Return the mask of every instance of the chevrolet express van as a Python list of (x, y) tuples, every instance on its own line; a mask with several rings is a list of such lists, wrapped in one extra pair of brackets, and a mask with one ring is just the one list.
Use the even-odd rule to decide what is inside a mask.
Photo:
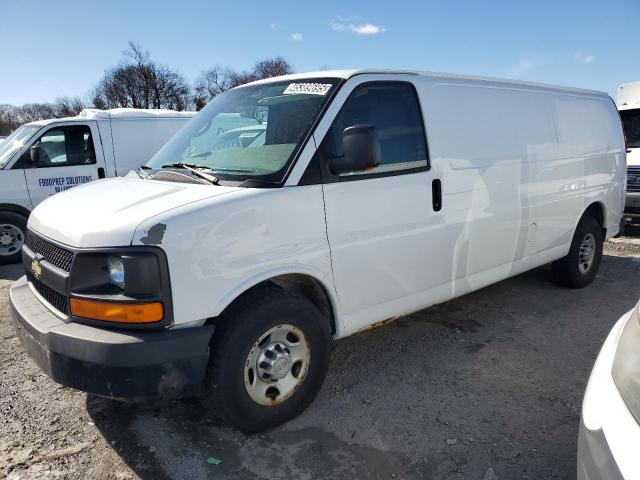
[(618, 89), (617, 96), (617, 103), (626, 138), (627, 148), (627, 186), (625, 210), (625, 217), (633, 219), (640, 218), (640, 82), (636, 82), (621, 85)]
[(168, 110), (115, 109), (109, 110), (85, 109), (76, 117), (31, 122), (18, 128), (7, 138), (0, 142), (0, 264), (18, 262), (21, 257), (21, 248), (25, 239), (27, 219), (32, 209), (43, 200), (57, 193), (96, 179), (126, 174), (129, 170), (138, 168), (149, 160), (172, 135), (194, 116), (196, 112), (180, 112)]
[[(624, 203), (625, 155), (623, 134), (615, 104), (605, 93), (536, 84), (442, 74), (359, 70), (299, 74), (255, 82), (220, 94), (150, 160), (142, 171), (73, 188), (40, 204), (30, 216), (22, 256), (27, 275), (12, 285), (10, 296), (16, 330), (27, 352), (54, 381), (89, 393), (117, 399), (139, 399), (198, 391), (227, 422), (247, 432), (263, 430), (291, 419), (307, 407), (321, 387), (329, 362), (330, 342), (551, 262), (558, 282), (574, 289), (589, 285), (597, 274), (604, 240), (618, 233)], [(237, 115), (254, 123), (232, 134), (218, 130), (223, 115)]]

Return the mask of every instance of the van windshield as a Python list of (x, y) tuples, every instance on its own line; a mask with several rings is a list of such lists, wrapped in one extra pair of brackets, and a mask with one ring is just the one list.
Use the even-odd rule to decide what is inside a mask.
[(256, 179), (271, 182), (281, 182), (288, 167), (335, 85), (337, 79), (305, 79), (305, 80), (268, 83), (234, 89), (217, 96), (161, 149), (146, 165), (154, 170), (173, 164), (184, 163), (197, 166), (221, 179), (240, 181), (248, 179)]
[(625, 135), (626, 135), (627, 145), (630, 148), (640, 148), (640, 109), (631, 109), (627, 110), (622, 110), (619, 112), (623, 123)]
[(4, 168), (4, 167), (18, 150), (31, 138), (33, 134), (41, 128), (41, 126), (31, 125), (24, 125), (15, 131), (0, 143), (0, 168)]

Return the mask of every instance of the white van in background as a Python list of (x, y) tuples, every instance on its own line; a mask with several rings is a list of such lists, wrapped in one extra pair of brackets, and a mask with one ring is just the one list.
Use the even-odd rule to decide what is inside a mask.
[(0, 143), (0, 264), (19, 261), (27, 219), (32, 209), (43, 200), (54, 194), (96, 179), (121, 175), (144, 164), (165, 144), (168, 139), (194, 116), (196, 112), (182, 112), (167, 110), (114, 109), (109, 110), (85, 109), (76, 117), (31, 122), (20, 127)]
[[(614, 103), (606, 93), (545, 85), (443, 74), (363, 70), (310, 73), (274, 78), (235, 88), (215, 98), (147, 163), (145, 170), (83, 186), (46, 200), (32, 212), (22, 256), (26, 274), (9, 291), (17, 335), (34, 361), (57, 382), (98, 395), (122, 399), (200, 391), (227, 421), (245, 431), (263, 430), (293, 418), (308, 406), (321, 386), (329, 364), (330, 340), (372, 328), (550, 262), (557, 282), (574, 289), (591, 284), (598, 270), (604, 240), (618, 234), (624, 203), (625, 155), (622, 127)], [(251, 125), (235, 125), (232, 133), (218, 126), (228, 116), (248, 120)]]
[(618, 89), (617, 96), (617, 105), (624, 129), (627, 147), (627, 187), (625, 207), (625, 217), (632, 218), (640, 218), (640, 82), (634, 82), (621, 85)]

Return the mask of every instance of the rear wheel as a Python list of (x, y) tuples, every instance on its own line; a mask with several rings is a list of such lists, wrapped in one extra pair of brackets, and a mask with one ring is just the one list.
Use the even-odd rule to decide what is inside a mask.
[(582, 288), (590, 284), (596, 276), (602, 256), (603, 240), (603, 234), (602, 227), (598, 221), (592, 217), (586, 216), (581, 219), (576, 229), (568, 255), (552, 264), (554, 276), (558, 283), (570, 288)]
[(301, 296), (276, 287), (266, 287), (250, 292), (226, 313), (214, 335), (209, 372), (209, 385), (205, 401), (210, 404), (225, 421), (245, 432), (258, 432), (286, 422), (299, 414), (310, 404), (322, 385), (328, 367), (330, 335), (328, 322), (314, 305)]
[(18, 262), (21, 258), (21, 250), (25, 240), (25, 236), (27, 221), (25, 217), (17, 213), (11, 212), (0, 212), (0, 264), (8, 264)]

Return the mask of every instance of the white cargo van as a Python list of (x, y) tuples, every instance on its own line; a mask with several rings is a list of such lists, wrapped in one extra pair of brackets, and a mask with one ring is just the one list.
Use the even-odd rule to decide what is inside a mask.
[(115, 109), (109, 110), (85, 109), (76, 117), (31, 122), (20, 127), (0, 143), (0, 264), (18, 261), (24, 238), (27, 219), (32, 209), (43, 200), (54, 194), (96, 179), (127, 174), (129, 170), (138, 168), (149, 160), (172, 135), (194, 117), (196, 112), (180, 112), (168, 110)]
[(621, 85), (618, 89), (617, 96), (617, 103), (620, 115), (624, 128), (627, 146), (627, 188), (625, 210), (625, 216), (634, 219), (640, 218), (640, 82), (635, 82)]
[[(256, 82), (219, 95), (162, 148), (139, 174), (95, 182), (55, 196), (39, 205), (30, 216), (23, 256), (26, 275), (12, 286), (10, 294), (16, 331), (29, 355), (57, 382), (98, 395), (121, 399), (201, 391), (227, 421), (245, 431), (263, 430), (300, 414), (318, 392), (328, 367), (330, 340), (379, 326), (395, 318), (453, 298), (552, 261), (557, 282), (573, 288), (585, 287), (596, 277), (604, 240), (618, 233), (624, 203), (625, 153), (622, 129), (614, 103), (605, 93), (544, 85), (442, 74), (371, 71), (333, 71), (295, 75)], [(217, 130), (221, 115), (236, 115), (253, 121), (231, 133)]]

